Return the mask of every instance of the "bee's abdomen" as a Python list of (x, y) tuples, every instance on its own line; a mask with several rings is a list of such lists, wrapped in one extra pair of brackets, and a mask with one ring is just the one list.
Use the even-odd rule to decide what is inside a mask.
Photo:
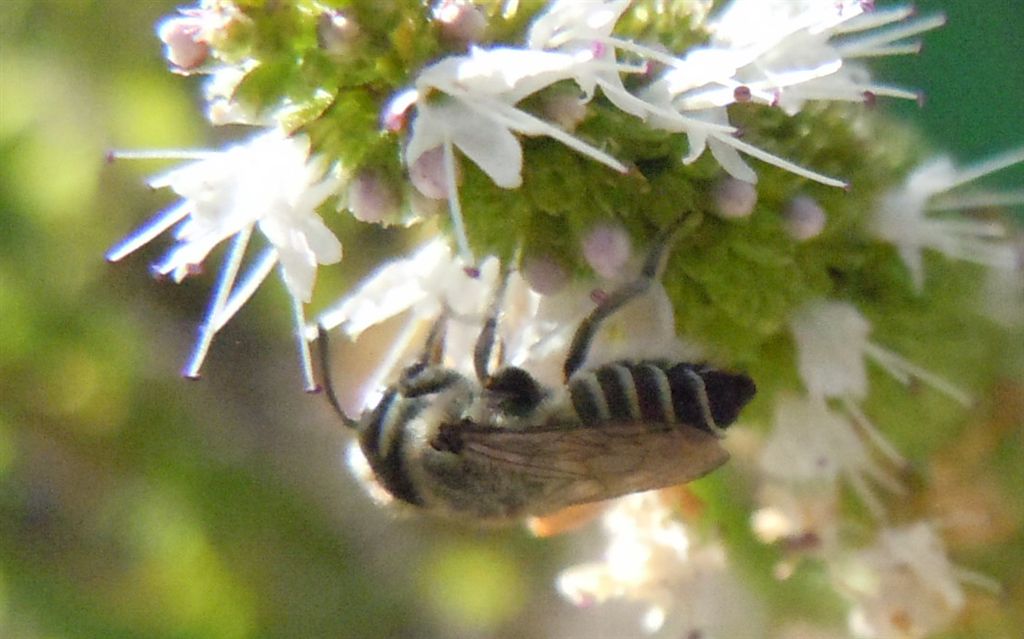
[(389, 389), (372, 412), (360, 426), (359, 441), (361, 449), (377, 480), (384, 489), (396, 499), (418, 506), (422, 504), (422, 498), (409, 474), (405, 451), (409, 423), (423, 408), (423, 400), (406, 398), (395, 389)]
[(749, 377), (689, 363), (643, 361), (639, 362), (617, 362), (575, 374), (568, 384), (571, 402), (582, 424), (596, 424), (611, 421), (637, 421), (672, 424), (685, 423), (713, 432), (734, 422), (740, 411), (755, 394), (755, 385)]

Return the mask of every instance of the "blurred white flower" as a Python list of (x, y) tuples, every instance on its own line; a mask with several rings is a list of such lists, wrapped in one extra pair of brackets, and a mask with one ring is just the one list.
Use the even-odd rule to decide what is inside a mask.
[[(914, 287), (920, 292), (924, 283), (923, 251), (930, 248), (950, 258), (964, 260), (992, 267), (1013, 270), (1016, 266), (1016, 252), (1012, 246), (996, 241), (1005, 236), (1005, 228), (999, 223), (967, 218), (958, 211), (994, 206), (1007, 206), (1024, 203), (1024, 192), (982, 192), (952, 193), (958, 188), (985, 176), (1024, 161), (1024, 149), (1017, 149), (964, 169), (957, 169), (948, 157), (939, 157), (922, 165), (909, 174), (904, 184), (885, 195), (873, 215), (872, 230), (877, 237), (896, 246), (911, 275)], [(930, 215), (939, 212), (953, 212), (957, 214), (943, 216)]]
[(734, 0), (714, 17), (709, 27), (712, 37), (708, 49), (693, 55), (693, 62), (717, 61), (724, 81), (715, 78), (679, 93), (675, 104), (685, 109), (727, 105), (736, 101), (736, 90), (741, 88), (744, 99), (780, 107), (790, 114), (796, 114), (808, 100), (865, 102), (879, 95), (917, 100), (917, 93), (874, 83), (865, 67), (855, 64), (856, 59), (917, 53), (921, 43), (907, 39), (944, 25), (944, 17), (939, 15), (909, 20), (917, 14), (911, 5), (876, 11), (872, 2), (856, 0)]
[(753, 639), (762, 635), (764, 626), (761, 606), (730, 572), (723, 547), (713, 544), (695, 544), (688, 530), (678, 519), (664, 491), (652, 491), (619, 498), (603, 517), (608, 542), (603, 560), (570, 567), (562, 572), (557, 583), (560, 592), (577, 606), (588, 606), (614, 599), (626, 599), (644, 604), (646, 608), (642, 621), (645, 631), (673, 637), (741, 637)]
[(882, 529), (874, 545), (855, 552), (832, 565), (832, 574), (838, 590), (851, 599), (854, 605), (849, 617), (850, 630), (858, 637), (869, 639), (918, 639), (946, 629), (963, 609), (966, 600), (961, 585), (965, 581), (984, 586), (991, 586), (987, 579), (957, 567), (949, 561), (944, 547), (933, 525), (924, 521), (903, 527)]
[[(292, 300), (300, 339), (303, 367), (308, 388), (313, 388), (307, 344), (302, 337), (302, 304), (310, 300), (318, 264), (336, 263), (342, 256), (341, 244), (316, 213), (317, 207), (337, 192), (340, 184), (321, 161), (309, 157), (309, 141), (303, 137), (287, 137), (276, 128), (219, 151), (192, 155), (194, 161), (150, 179), (153, 188), (169, 187), (183, 199), (138, 229), (109, 251), (106, 259), (117, 262), (174, 226), (175, 246), (153, 266), (154, 272), (179, 282), (197, 271), (214, 248), (230, 237), (234, 239), (214, 293), (193, 354), (183, 374), (196, 378), (212, 339), (248, 299), (277, 264)], [(269, 244), (236, 286), (236, 282), (251, 235), (257, 228)]]
[(961, 404), (968, 405), (972, 402), (964, 392), (949, 382), (869, 340), (871, 325), (851, 303), (821, 300), (810, 303), (797, 312), (791, 321), (791, 329), (796, 342), (798, 371), (806, 389), (813, 397), (841, 399), (849, 409), (853, 401), (863, 400), (868, 394), (866, 360), (871, 359), (893, 377), (906, 384), (917, 378)]
[[(878, 517), (884, 511), (871, 487), (877, 485), (897, 494), (903, 489), (888, 466), (902, 461), (891, 447), (878, 436), (867, 442), (847, 417), (830, 409), (821, 397), (801, 397), (785, 394), (776, 401), (773, 428), (764, 445), (759, 461), (762, 472), (772, 480), (795, 486), (830, 486), (836, 491), (840, 480), (847, 481), (859, 497)], [(878, 451), (889, 458), (886, 466), (879, 460)], [(875, 442), (877, 451), (868, 446)]]
[[(752, 528), (759, 539), (767, 543), (779, 543), (784, 550), (803, 555), (819, 555), (837, 548), (839, 543), (840, 511), (839, 495), (834, 481), (791, 481), (786, 478), (769, 480), (758, 491), (758, 508), (751, 517)], [(769, 467), (781, 461), (778, 457), (788, 449), (792, 449), (794, 441), (778, 443), (779, 450), (771, 453), (775, 458), (763, 456), (761, 461), (762, 467)], [(786, 468), (771, 468), (765, 473), (778, 478), (786, 474)], [(792, 568), (781, 565), (779, 578), (785, 577)]]

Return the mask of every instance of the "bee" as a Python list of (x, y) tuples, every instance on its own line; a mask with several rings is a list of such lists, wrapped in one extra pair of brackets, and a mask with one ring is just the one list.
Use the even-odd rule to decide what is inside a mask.
[(615, 361), (589, 370), (582, 367), (593, 339), (604, 320), (645, 291), (660, 277), (677, 225), (651, 249), (636, 280), (608, 294), (578, 326), (563, 364), (564, 384), (556, 388), (543, 386), (525, 369), (509, 365), (490, 370), (506, 276), (501, 278), (474, 348), (475, 379), (442, 364), (444, 318), (434, 324), (422, 355), (385, 391), (377, 405), (354, 420), (341, 409), (329, 376), (326, 329), (320, 328), (320, 363), (328, 400), (343, 422), (353, 430), (375, 481), (392, 499), (426, 512), (484, 522), (505, 522), (548, 515), (570, 506), (686, 483), (713, 471), (729, 459), (719, 440), (755, 393), (755, 384), (748, 376), (694, 363), (666, 360)]

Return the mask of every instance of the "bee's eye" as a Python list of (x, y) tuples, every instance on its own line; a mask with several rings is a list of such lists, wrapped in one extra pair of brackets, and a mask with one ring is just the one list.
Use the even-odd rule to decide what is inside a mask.
[(543, 398), (543, 393), (540, 386), (528, 372), (520, 368), (510, 367), (499, 371), (488, 382), (486, 388), (495, 398), (504, 411), (515, 414), (526, 414), (534, 410)]

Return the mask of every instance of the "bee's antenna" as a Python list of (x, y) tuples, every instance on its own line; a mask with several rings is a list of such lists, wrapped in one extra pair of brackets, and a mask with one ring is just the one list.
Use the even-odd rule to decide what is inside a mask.
[(347, 415), (342, 408), (334, 389), (330, 364), (328, 330), (322, 324), (318, 324), (318, 349), (320, 369), (326, 398), (331, 406), (342, 421), (344, 425), (354, 430), (358, 428), (358, 422)]
[(677, 239), (680, 231), (685, 226), (684, 222), (689, 216), (683, 215), (671, 224), (665, 231), (662, 237), (657, 240), (645, 259), (640, 275), (637, 279), (612, 292), (580, 323), (572, 340), (563, 369), (566, 382), (581, 367), (587, 356), (593, 338), (603, 321), (623, 306), (648, 290), (653, 282), (660, 278), (666, 265), (669, 250)]

